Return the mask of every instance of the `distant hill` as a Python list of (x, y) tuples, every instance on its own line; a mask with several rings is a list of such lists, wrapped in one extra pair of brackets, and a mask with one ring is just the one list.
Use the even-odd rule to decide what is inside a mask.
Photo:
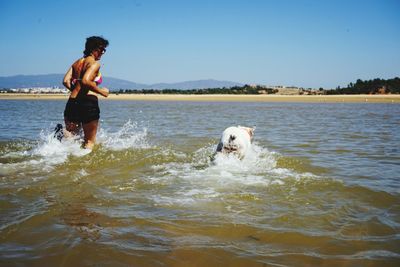
[(57, 86), (61, 87), (62, 83), (63, 75), (61, 74), (47, 74), (45, 75), (20, 75), (4, 77), (0, 77), (0, 88), (16, 88), (37, 87), (50, 87)]
[[(179, 89), (183, 90), (188, 89), (219, 88), (225, 87), (242, 86), (243, 84), (227, 81), (221, 81), (210, 79), (206, 80), (188, 81), (174, 83), (141, 84), (121, 79), (105, 76), (103, 85), (111, 90), (128, 89)], [(44, 75), (18, 75), (14, 76), (0, 77), (0, 88), (18, 88), (41, 87), (62, 87), (63, 74), (46, 74)]]

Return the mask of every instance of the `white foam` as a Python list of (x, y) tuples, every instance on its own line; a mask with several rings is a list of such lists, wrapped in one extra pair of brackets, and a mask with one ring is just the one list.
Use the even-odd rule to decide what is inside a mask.
[(78, 137), (74, 138), (63, 138), (60, 143), (53, 135), (53, 133), (45, 133), (43, 130), (41, 133), (41, 139), (36, 147), (31, 151), (31, 155), (40, 157), (39, 163), (42, 163), (44, 161), (50, 165), (54, 165), (59, 164), (65, 162), (70, 155), (74, 156), (79, 157), (85, 156), (91, 152), (90, 149), (81, 149), (82, 139)]
[[(271, 186), (285, 186), (286, 182), (295, 180), (315, 178), (315, 175), (308, 173), (298, 173), (295, 171), (284, 168), (277, 168), (277, 161), (279, 154), (275, 152), (271, 152), (267, 149), (257, 144), (253, 144), (253, 150), (242, 161), (233, 155), (226, 155), (218, 153), (212, 162), (209, 157), (215, 149), (214, 144), (196, 151), (192, 162), (187, 163), (175, 162), (166, 163), (154, 166), (153, 169), (158, 172), (159, 176), (148, 178), (152, 184), (162, 184), (169, 187), (169, 191), (164, 195), (162, 194), (151, 196), (156, 205), (191, 206), (191, 207), (210, 203), (215, 203), (216, 198), (222, 201), (232, 193), (244, 192), (248, 195), (253, 195), (254, 199), (257, 199), (257, 193), (260, 189)], [(204, 167), (198, 165), (206, 163)]]
[(82, 169), (76, 173), (71, 177), (73, 177), (73, 181), (76, 182), (77, 182), (82, 178), (88, 175), (88, 172), (86, 170)]

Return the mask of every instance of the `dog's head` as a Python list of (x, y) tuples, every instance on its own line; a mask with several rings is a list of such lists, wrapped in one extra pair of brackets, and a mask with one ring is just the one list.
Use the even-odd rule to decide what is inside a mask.
[(251, 145), (251, 144), (255, 129), (247, 127), (238, 126), (236, 127), (230, 127), (226, 129), (222, 134), (220, 141), (217, 147), (217, 152), (221, 152), (225, 154), (237, 154), (242, 159)]

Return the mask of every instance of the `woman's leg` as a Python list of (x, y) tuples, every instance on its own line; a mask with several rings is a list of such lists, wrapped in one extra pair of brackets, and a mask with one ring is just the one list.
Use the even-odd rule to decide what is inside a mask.
[(92, 149), (96, 141), (96, 137), (98, 125), (99, 120), (94, 120), (87, 123), (83, 123), (84, 138), (84, 142), (83, 147), (88, 149)]
[(76, 122), (72, 122), (70, 121), (66, 118), (64, 118), (64, 120), (66, 128), (66, 132), (64, 132), (64, 136), (68, 137), (72, 137), (74, 135), (79, 135), (79, 133), (81, 128), (81, 124)]

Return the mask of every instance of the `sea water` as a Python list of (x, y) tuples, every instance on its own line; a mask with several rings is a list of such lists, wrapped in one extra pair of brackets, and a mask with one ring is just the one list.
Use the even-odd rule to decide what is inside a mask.
[[(101, 101), (101, 119), (95, 148), (91, 151), (81, 149), (82, 136), (59, 142), (53, 135), (55, 125), (61, 122), (65, 101), (35, 100), (0, 100), (0, 266), (322, 266), (397, 266), (400, 262), (400, 110), (399, 104), (339, 103), (273, 103)], [(231, 156), (212, 158), (223, 129), (233, 125), (256, 127), (252, 151), (242, 161)]]

